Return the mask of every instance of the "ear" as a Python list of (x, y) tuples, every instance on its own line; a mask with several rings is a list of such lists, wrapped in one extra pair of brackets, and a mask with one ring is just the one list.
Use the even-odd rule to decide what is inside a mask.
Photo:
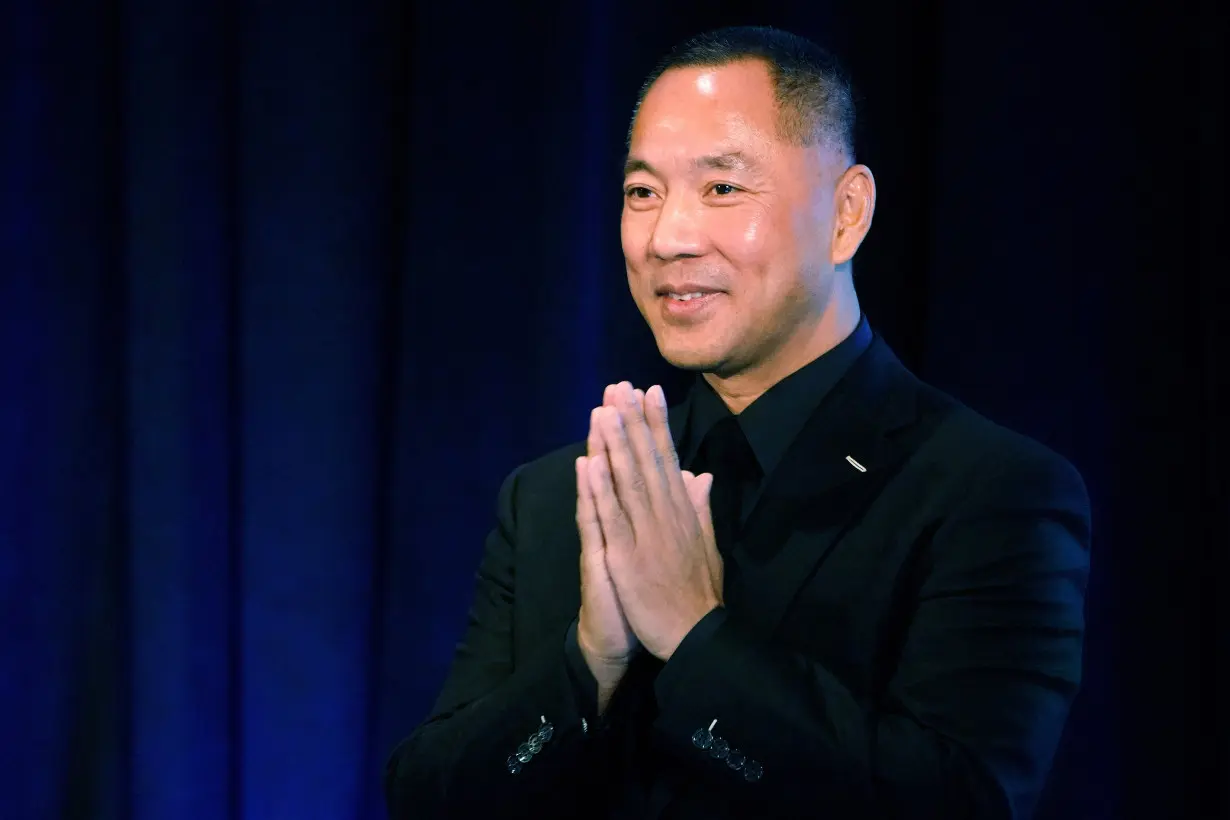
[(838, 266), (850, 261), (853, 257), (870, 229), (875, 208), (876, 190), (874, 178), (869, 168), (864, 165), (853, 165), (842, 174), (835, 187), (834, 230), (831, 250), (833, 266)]

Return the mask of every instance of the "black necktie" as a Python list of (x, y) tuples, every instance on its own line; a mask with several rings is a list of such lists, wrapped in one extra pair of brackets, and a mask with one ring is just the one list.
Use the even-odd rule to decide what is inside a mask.
[(731, 559), (740, 534), (745, 490), (759, 478), (759, 465), (736, 417), (732, 415), (725, 418), (713, 426), (703, 439), (692, 467), (692, 473), (711, 472), (715, 479), (709, 495), (717, 545), (728, 565), (728, 579)]

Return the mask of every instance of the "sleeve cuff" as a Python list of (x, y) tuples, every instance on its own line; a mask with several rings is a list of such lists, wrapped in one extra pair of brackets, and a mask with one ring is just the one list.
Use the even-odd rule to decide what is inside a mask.
[(597, 711), (597, 682), (584, 659), (579, 647), (576, 634), (577, 622), (575, 618), (566, 634), (564, 648), (568, 673), (576, 700), (576, 705), (582, 717), (591, 723), (595, 722)]
[(663, 666), (654, 683), (655, 695), (659, 704), (668, 702), (675, 694), (687, 668), (691, 665), (697, 655), (702, 654), (705, 646), (725, 623), (727, 618), (727, 613), (723, 606), (718, 606), (702, 617), (683, 639), (667, 663)]

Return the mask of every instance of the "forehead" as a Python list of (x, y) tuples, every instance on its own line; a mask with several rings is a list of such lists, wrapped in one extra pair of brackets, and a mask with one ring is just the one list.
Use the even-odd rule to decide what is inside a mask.
[(747, 60), (717, 67), (687, 67), (668, 70), (653, 84), (638, 110), (631, 134), (631, 152), (636, 155), (709, 153), (714, 150), (741, 150), (762, 154), (776, 141), (777, 111), (772, 81), (767, 65), (758, 60)]

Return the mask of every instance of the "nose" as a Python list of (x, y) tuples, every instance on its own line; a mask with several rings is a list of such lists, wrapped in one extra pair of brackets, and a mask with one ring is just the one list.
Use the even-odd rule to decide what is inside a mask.
[(705, 243), (699, 215), (695, 206), (684, 197), (667, 197), (658, 213), (651, 240), (651, 250), (655, 256), (663, 260), (703, 255)]

